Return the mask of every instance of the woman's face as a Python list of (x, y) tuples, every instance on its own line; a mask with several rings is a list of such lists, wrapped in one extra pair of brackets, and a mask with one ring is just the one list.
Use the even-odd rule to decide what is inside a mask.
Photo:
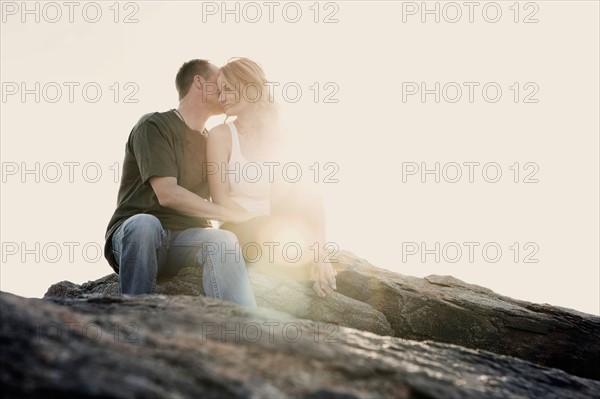
[(220, 73), (216, 81), (220, 91), (220, 95), (219, 99), (227, 116), (236, 116), (248, 110), (251, 105), (244, 97), (243, 93), (240, 93), (239, 87), (231, 87), (226, 84)]

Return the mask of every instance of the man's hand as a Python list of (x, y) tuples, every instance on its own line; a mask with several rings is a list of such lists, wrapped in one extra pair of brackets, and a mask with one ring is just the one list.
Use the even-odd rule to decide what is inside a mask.
[(237, 224), (246, 222), (252, 219), (260, 216), (264, 216), (264, 215), (252, 212), (233, 210), (229, 210), (228, 213), (227, 218), (228, 218), (227, 222), (235, 223)]
[(173, 209), (185, 215), (213, 220), (223, 220), (227, 212), (223, 206), (212, 203), (179, 185), (175, 177), (165, 176), (153, 176), (148, 180), (161, 206)]
[(329, 294), (333, 293), (334, 290), (337, 290), (336, 282), (336, 278), (337, 272), (333, 268), (329, 262), (320, 262), (312, 266), (311, 267), (311, 275), (310, 280), (315, 280), (312, 287), (316, 294), (320, 297), (325, 297)]
[(176, 177), (166, 177), (152, 176), (149, 181), (161, 206), (171, 208), (187, 215), (226, 222), (241, 223), (262, 215), (256, 213), (248, 212), (236, 205), (240, 209), (235, 209), (214, 203), (202, 198), (182, 187), (178, 185)]

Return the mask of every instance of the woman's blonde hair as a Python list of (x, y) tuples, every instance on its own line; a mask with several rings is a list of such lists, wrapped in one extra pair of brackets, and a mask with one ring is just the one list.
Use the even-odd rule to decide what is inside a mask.
[(277, 108), (268, 86), (269, 81), (266, 78), (263, 70), (259, 64), (247, 58), (239, 57), (229, 59), (227, 64), (220, 69), (221, 78), (226, 85), (237, 92), (238, 98), (242, 98), (251, 103), (255, 110), (256, 119), (260, 130), (260, 134), (264, 139), (268, 135), (270, 136), (276, 134), (278, 116)]

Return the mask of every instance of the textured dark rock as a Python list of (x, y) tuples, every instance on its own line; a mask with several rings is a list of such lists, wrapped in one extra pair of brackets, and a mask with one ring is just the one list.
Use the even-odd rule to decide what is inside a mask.
[[(324, 299), (315, 296), (312, 289), (293, 280), (268, 275), (249, 268), (249, 274), (254, 292), (259, 306), (287, 312), (297, 317), (337, 324), (372, 332), (381, 335), (393, 335), (393, 330), (383, 314), (366, 303), (338, 293), (331, 294), (328, 298)], [(52, 285), (44, 297), (78, 297), (85, 294), (118, 294), (118, 275), (114, 273), (100, 279), (82, 284), (81, 286), (65, 281)], [(172, 295), (204, 295), (202, 283), (202, 268), (182, 268), (175, 277), (157, 281), (157, 294)]]
[(0, 339), (0, 382), (4, 396), (12, 398), (38, 397), (51, 398), (266, 398), (483, 398), (514, 398), (519, 397), (552, 398), (583, 398), (598, 397), (600, 382), (572, 376), (560, 370), (542, 367), (519, 359), (442, 343), (411, 341), (328, 324), (293, 318), (285, 313), (263, 308), (251, 310), (207, 297), (149, 295), (137, 296), (85, 295), (77, 298), (55, 297), (43, 300), (22, 298), (8, 293), (0, 293), (2, 324)]
[[(366, 261), (346, 251), (337, 254), (338, 292), (324, 299), (315, 297), (312, 290), (293, 281), (265, 275), (249, 269), (251, 281), (260, 306), (287, 312), (297, 317), (337, 324), (383, 335), (388, 335), (415, 340), (431, 340), (518, 357), (545, 366), (562, 369), (571, 374), (600, 380), (600, 317), (548, 305), (535, 304), (506, 297), (480, 286), (465, 283), (453, 277), (432, 275), (424, 278), (406, 276), (373, 266)], [(114, 294), (118, 292), (118, 276), (114, 274), (79, 286), (69, 282), (62, 282), (51, 286), (45, 297), (60, 296), (73, 297), (93, 293), (107, 293)], [(157, 293), (173, 295), (203, 295), (201, 268), (185, 268), (174, 278), (158, 282)]]
[(517, 357), (550, 367), (559, 368), (572, 374), (600, 380), (600, 317), (549, 305), (534, 304), (500, 295), (486, 288), (466, 283), (451, 276), (432, 275), (422, 278), (406, 276), (376, 267), (344, 250), (339, 256), (338, 275), (338, 292), (368, 304), (383, 313), (392, 326), (395, 336), (416, 340), (430, 340), (455, 344), (470, 348), (478, 348), (493, 352)]

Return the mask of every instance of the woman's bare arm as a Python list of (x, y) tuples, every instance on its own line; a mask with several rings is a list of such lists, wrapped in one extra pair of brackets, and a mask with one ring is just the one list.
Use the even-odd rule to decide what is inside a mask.
[(215, 165), (217, 169), (216, 172), (208, 175), (209, 186), (211, 197), (213, 202), (231, 210), (241, 211), (245, 211), (243, 208), (230, 198), (228, 175), (220, 173), (226, 166), (229, 160), (231, 151), (231, 137), (229, 132), (229, 128), (225, 125), (219, 125), (209, 132), (207, 143), (207, 160), (210, 165)]

